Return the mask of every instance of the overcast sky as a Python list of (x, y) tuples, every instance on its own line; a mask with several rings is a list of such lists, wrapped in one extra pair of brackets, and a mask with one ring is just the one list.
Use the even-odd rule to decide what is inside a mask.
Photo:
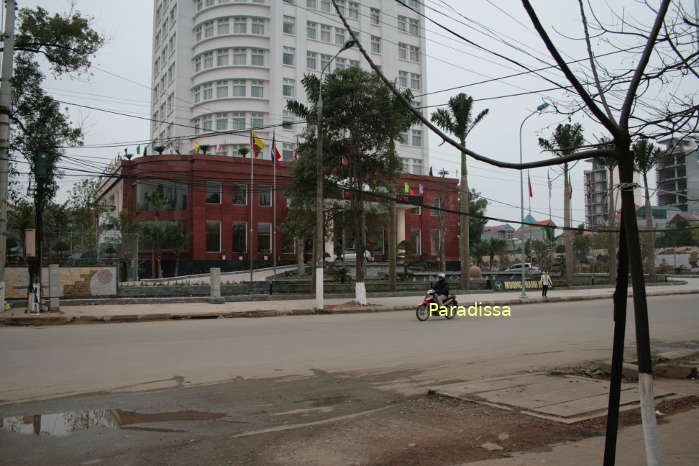
[[(106, 45), (98, 52), (91, 74), (70, 79), (47, 81), (46, 87), (56, 99), (148, 117), (150, 96), (152, 25), (152, 0), (53, 0), (49, 1), (19, 0), (21, 7), (43, 6), (51, 11), (68, 11), (72, 2), (81, 13), (93, 18), (93, 27), (106, 37)], [(492, 51), (499, 52), (532, 68), (542, 67), (552, 61), (532, 27), (520, 2), (495, 0), (427, 0), (427, 15)], [(427, 91), (431, 92), (523, 71), (519, 67), (456, 38), (428, 22), (427, 27)], [(475, 113), (489, 107), (490, 113), (470, 135), (466, 145), (484, 155), (504, 161), (519, 161), (519, 126), (523, 119), (544, 101), (559, 103), (569, 102), (570, 95), (561, 90), (476, 102)], [(67, 150), (69, 156), (84, 159), (82, 163), (67, 162), (63, 165), (90, 171), (97, 164), (105, 165), (127, 146), (124, 142), (145, 140), (149, 137), (149, 122), (75, 107), (69, 107), (73, 120), (83, 126), (86, 145), (117, 143), (115, 148), (84, 148)], [(490, 199), (487, 215), (512, 219), (519, 219), (519, 175), (516, 171), (499, 169), (470, 159), (469, 164), (469, 185)], [(560, 33), (580, 38), (582, 32), (577, 0), (539, 0), (533, 2), (543, 23), (568, 60), (586, 57), (584, 43), (563, 38)], [(427, 105), (445, 104), (451, 96), (462, 91), (478, 99), (488, 98), (553, 87), (551, 83), (529, 73), (524, 76), (428, 95)], [(546, 109), (543, 115), (535, 115), (526, 122), (523, 132), (523, 152), (525, 161), (547, 158), (538, 150), (537, 137), (548, 137), (559, 123), (568, 121), (568, 117)], [(430, 134), (430, 163), (436, 175), (442, 167), (455, 177), (459, 168), (457, 151), (448, 145), (439, 146), (438, 136)], [(531, 170), (534, 197), (531, 202), (533, 216), (538, 219), (548, 218), (549, 201), (547, 185), (547, 168)], [(584, 223), (584, 200), (583, 171), (591, 165), (581, 160), (573, 169), (573, 225)], [(623, 0), (612, 4), (627, 17), (647, 22), (647, 12), (637, 1)], [(553, 220), (561, 226), (563, 181), (559, 176), (553, 184), (551, 207)], [(583, 123), (587, 142), (593, 142), (605, 132), (581, 114), (571, 120)], [(592, 4), (602, 19), (612, 21), (607, 2), (593, 0)], [(606, 59), (606, 65), (614, 67), (630, 66), (629, 58), (618, 55)], [(80, 177), (66, 176), (59, 199), (63, 199), (71, 184)], [(558, 83), (568, 84), (559, 73), (543, 73)], [(682, 88), (682, 92), (699, 92), (697, 81)], [(608, 45), (598, 44), (599, 54), (611, 50)], [(551, 168), (551, 178), (556, 178), (560, 171)], [(526, 55), (510, 46), (525, 50), (534, 56)]]

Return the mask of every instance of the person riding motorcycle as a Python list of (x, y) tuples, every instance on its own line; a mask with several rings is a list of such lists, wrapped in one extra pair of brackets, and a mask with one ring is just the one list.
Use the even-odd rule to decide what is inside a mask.
[(449, 295), (449, 285), (445, 278), (445, 273), (439, 273), (437, 282), (434, 284), (433, 289), (435, 290), (437, 299), (439, 305), (443, 305), (444, 300), (446, 300)]

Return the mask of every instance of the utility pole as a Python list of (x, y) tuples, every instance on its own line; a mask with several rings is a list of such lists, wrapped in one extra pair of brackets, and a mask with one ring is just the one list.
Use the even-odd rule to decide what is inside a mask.
[(6, 0), (6, 19), (3, 38), (3, 53), (1, 77), (2, 81), (0, 89), (0, 311), (5, 309), (5, 267), (6, 263), (7, 219), (9, 159), (10, 117), (10, 110), (12, 90), (11, 79), (13, 72), (15, 6), (15, 0)]

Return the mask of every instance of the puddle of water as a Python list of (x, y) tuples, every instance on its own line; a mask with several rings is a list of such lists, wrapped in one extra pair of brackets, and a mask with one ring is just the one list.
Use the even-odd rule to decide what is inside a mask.
[(86, 411), (75, 411), (60, 413), (0, 418), (0, 428), (6, 431), (26, 435), (47, 435), (59, 437), (64, 437), (76, 432), (101, 427), (105, 428), (138, 430), (164, 432), (185, 432), (181, 430), (151, 427), (137, 427), (136, 424), (152, 423), (174, 421), (191, 421), (214, 420), (225, 417), (225, 413), (212, 413), (197, 411), (187, 411), (152, 413), (143, 413), (114, 409), (98, 409)]

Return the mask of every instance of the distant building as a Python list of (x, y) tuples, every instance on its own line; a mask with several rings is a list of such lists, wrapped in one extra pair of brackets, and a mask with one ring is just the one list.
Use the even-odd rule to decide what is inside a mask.
[(481, 241), (488, 241), (492, 239), (508, 240), (508, 241), (512, 240), (513, 234), (515, 230), (511, 225), (507, 224), (498, 225), (485, 226), (481, 235)]
[[(652, 217), (653, 221), (653, 227), (656, 229), (666, 229), (669, 222), (675, 215), (682, 212), (679, 208), (671, 206), (651, 206)], [(644, 229), (645, 227), (645, 217), (646, 215), (645, 206), (641, 206), (636, 211), (637, 221), (639, 228)]]
[(673, 137), (659, 142), (666, 146), (667, 151), (656, 165), (658, 201), (659, 206), (674, 206), (685, 212), (699, 214), (699, 152), (697, 146), (697, 142), (690, 139), (679, 140), (678, 138)]
[[(609, 206), (608, 207), (609, 170), (600, 164), (598, 159), (592, 159), (586, 160), (592, 164), (592, 170), (584, 170), (585, 204), (585, 227), (591, 229), (599, 229), (607, 226)], [(620, 190), (614, 189), (614, 202), (615, 210), (619, 213), (621, 205)], [(642, 188), (634, 189), (634, 204), (640, 204), (642, 197)], [(620, 180), (618, 168), (614, 168), (613, 173), (613, 182), (616, 188), (619, 184)], [(640, 177), (638, 172), (634, 172), (633, 181), (638, 184)]]
[(529, 214), (524, 221), (533, 225), (523, 225), (518, 228), (515, 234), (520, 241), (525, 241), (529, 240), (536, 241), (551, 241), (554, 239), (554, 235), (556, 224), (552, 220), (548, 219), (537, 221)]

